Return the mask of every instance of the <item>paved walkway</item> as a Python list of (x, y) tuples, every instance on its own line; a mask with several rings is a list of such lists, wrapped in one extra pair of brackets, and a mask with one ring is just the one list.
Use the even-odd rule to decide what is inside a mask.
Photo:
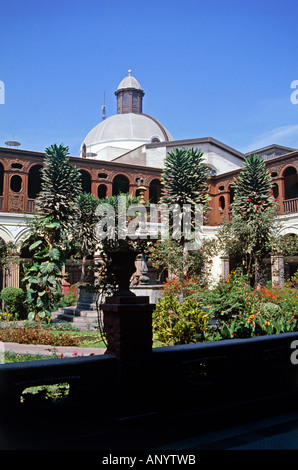
[(70, 347), (54, 346), (46, 345), (39, 345), (23, 344), (8, 342), (0, 342), (0, 353), (13, 352), (19, 354), (41, 355), (46, 356), (51, 356), (72, 357), (79, 356), (100, 355), (104, 354), (105, 350), (106, 349), (100, 348), (78, 347), (74, 346)]

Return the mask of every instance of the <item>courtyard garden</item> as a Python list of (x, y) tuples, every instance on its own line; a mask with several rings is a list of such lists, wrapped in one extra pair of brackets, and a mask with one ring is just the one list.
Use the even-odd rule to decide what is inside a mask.
[[(55, 145), (47, 149), (42, 186), (34, 218), (29, 221), (29, 233), (26, 244), (32, 260), (24, 265), (20, 288), (6, 287), (1, 292), (2, 309), (0, 313), (0, 342), (50, 345), (53, 349), (53, 357), (58, 357), (54, 350), (58, 346), (106, 348), (106, 340), (100, 322), (96, 331), (80, 331), (67, 322), (54, 323), (50, 315), (60, 307), (75, 305), (78, 299), (77, 286), (73, 286), (67, 295), (62, 295), (61, 283), (66, 259), (72, 258), (81, 263), (81, 275), (79, 285), (94, 288), (95, 278), (111, 293), (118, 285), (109, 271), (107, 261), (108, 254), (126, 251), (135, 254), (143, 252), (158, 272), (166, 271), (172, 275), (160, 286), (161, 295), (153, 312), (152, 326), (153, 347), (248, 338), (255, 336), (280, 334), (298, 330), (296, 317), (298, 313), (298, 273), (275, 286), (268, 276), (268, 260), (273, 255), (298, 256), (297, 236), (288, 238), (280, 237), (280, 223), (277, 219), (275, 201), (271, 192), (271, 181), (262, 159), (255, 155), (247, 158), (243, 169), (234, 183), (235, 200), (231, 205), (232, 217), (220, 225), (214, 238), (200, 238), (199, 244), (189, 244), (187, 233), (196, 238), (196, 206), (200, 205), (203, 222), (208, 219), (208, 171), (201, 152), (191, 149), (171, 151), (167, 156), (162, 177), (163, 189), (162, 203), (176, 205), (177, 211), (188, 208), (188, 227), (178, 234), (174, 215), (170, 220), (168, 239), (124, 238), (117, 229), (120, 217), (118, 197), (100, 200), (81, 190), (79, 171), (68, 162), (67, 148)], [(212, 269), (215, 256), (224, 256), (235, 261), (235, 267), (225, 276), (212, 281)], [(0, 246), (2, 268), (9, 269), (13, 259), (13, 247)], [(116, 224), (109, 224), (109, 219), (98, 215), (98, 207), (103, 208), (107, 203), (116, 210)], [(116, 238), (105, 237), (98, 246), (96, 228), (99, 221), (107, 236), (112, 226)], [(34, 360), (30, 357), (11, 353), (6, 355), (5, 361)], [(125, 208), (140, 202), (138, 198), (125, 195)], [(85, 263), (92, 258), (95, 251), (99, 249), (102, 263)]]

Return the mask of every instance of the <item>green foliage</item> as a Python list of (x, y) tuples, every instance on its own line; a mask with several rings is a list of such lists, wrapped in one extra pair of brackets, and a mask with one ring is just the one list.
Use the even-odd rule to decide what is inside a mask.
[[(209, 176), (209, 170), (203, 160), (203, 153), (198, 149), (191, 149), (184, 148), (180, 149), (176, 149), (168, 153), (165, 159), (164, 169), (160, 179), (163, 185), (161, 202), (173, 208), (173, 212), (172, 221), (167, 222), (169, 227), (170, 238), (179, 238), (179, 241), (183, 247), (183, 269), (184, 275), (189, 275), (189, 251), (188, 242), (196, 239), (200, 234), (196, 225), (196, 218), (199, 218), (197, 205), (201, 206), (202, 214), (206, 213), (207, 207), (207, 203), (209, 199), (208, 192), (207, 180)], [(177, 226), (177, 217), (180, 218), (180, 227)], [(178, 230), (180, 232), (179, 236), (172, 234)], [(182, 225), (182, 215), (184, 216)], [(197, 229), (196, 233), (193, 229)]]
[(96, 214), (96, 210), (99, 203), (98, 199), (90, 193), (84, 192), (77, 197), (76, 204), (77, 208), (72, 230), (73, 249), (75, 252), (75, 257), (82, 259), (81, 270), (81, 274), (80, 283), (84, 283), (88, 279), (88, 275), (91, 272), (86, 272), (86, 258), (94, 254), (98, 242), (95, 229), (98, 218)]
[(4, 303), (4, 307), (7, 314), (14, 316), (12, 317), (23, 319), (26, 313), (24, 306), (25, 295), (23, 290), (21, 288), (11, 287), (6, 287), (2, 289), (0, 296)]
[(81, 191), (81, 176), (79, 172), (70, 162), (68, 156), (68, 147), (59, 146), (55, 144), (46, 149), (45, 164), (42, 173), (41, 191), (38, 197), (37, 206), (37, 215), (32, 221), (30, 227), (30, 235), (28, 239), (29, 249), (32, 253), (32, 261), (24, 266), (24, 275), (23, 282), (26, 287), (27, 296), (28, 320), (50, 318), (51, 313), (55, 308), (62, 295), (61, 288), (61, 278), (62, 268), (65, 262), (67, 254), (70, 248), (69, 243), (69, 232), (74, 220), (76, 212), (76, 201)]
[(59, 302), (59, 306), (62, 307), (67, 307), (76, 305), (78, 298), (78, 294), (74, 288), (70, 288), (67, 294), (62, 297)]
[(210, 312), (214, 319), (221, 322), (232, 322), (236, 315), (239, 315), (247, 310), (248, 295), (252, 292), (252, 290), (248, 283), (248, 279), (247, 276), (243, 276), (240, 270), (237, 270), (230, 274), (227, 281), (220, 280), (216, 286), (209, 291), (205, 291), (205, 300), (211, 307)]
[(202, 305), (189, 299), (180, 304), (176, 296), (168, 295), (159, 300), (153, 313), (153, 331), (157, 339), (165, 345), (171, 345), (195, 343), (195, 342), (204, 341), (207, 333), (209, 319), (207, 314), (202, 309)]
[[(177, 276), (183, 276), (184, 262), (184, 252), (183, 247), (177, 240), (158, 240), (154, 243), (149, 243), (146, 252), (148, 256), (148, 260), (152, 262), (153, 267), (161, 270), (161, 272), (170, 269), (171, 273)], [(201, 275), (201, 272), (204, 265), (204, 255), (202, 251), (197, 250), (189, 253), (188, 266), (188, 276), (197, 275)]]
[(155, 242), (149, 242), (146, 248), (146, 253), (153, 266), (161, 271), (170, 270), (170, 272), (179, 278), (180, 282), (183, 282), (183, 279), (188, 279), (196, 277), (202, 282), (205, 282), (208, 277), (209, 269), (212, 264), (212, 257), (217, 250), (215, 246), (215, 240), (206, 240), (202, 243), (202, 247), (196, 250), (190, 250), (187, 255), (187, 273), (185, 273), (185, 251), (183, 246), (179, 241), (172, 239), (168, 240), (158, 240)]
[(203, 161), (203, 153), (198, 149), (189, 149), (183, 148), (181, 149), (176, 149), (168, 153), (165, 159), (164, 168), (161, 179), (163, 186), (163, 193), (162, 202), (169, 204), (178, 204), (181, 208), (183, 204), (206, 204), (208, 197), (208, 190), (206, 182), (209, 175), (209, 169)]
[(272, 186), (270, 174), (266, 167), (266, 163), (260, 155), (250, 155), (244, 159), (244, 166), (237, 178), (233, 181), (232, 186), (234, 189), (234, 201), (232, 204), (232, 208), (233, 214), (240, 213), (244, 219), (248, 220), (254, 215), (253, 206), (257, 206), (261, 212), (271, 206), (272, 206), (272, 198), (270, 192)]
[(56, 248), (52, 248), (42, 242), (42, 240), (39, 240), (29, 247), (33, 253), (33, 257), (32, 261), (24, 266), (24, 273), (23, 282), (25, 283), (27, 293), (26, 302), (28, 310), (28, 320), (49, 318), (52, 311), (54, 311), (57, 304), (62, 295), (61, 288), (62, 267), (64, 263), (64, 255)]
[(76, 199), (82, 190), (81, 185), (81, 176), (79, 171), (70, 163), (68, 155), (68, 147), (54, 144), (45, 150), (45, 155), (44, 166), (41, 171), (42, 177), (42, 183), (41, 190), (36, 203), (36, 207), (37, 213), (43, 217), (50, 217), (54, 223), (59, 222), (59, 231), (54, 232), (59, 239), (60, 231), (67, 231), (73, 221), (76, 211)]
[(232, 218), (220, 227), (217, 235), (220, 247), (231, 257), (238, 258), (242, 267), (249, 275), (254, 285), (259, 286), (262, 274), (263, 261), (270, 253), (276, 249), (279, 224), (276, 219), (275, 201), (272, 197), (270, 192), (272, 184), (270, 175), (262, 158), (258, 155), (251, 155), (245, 159), (244, 167), (240, 172), (238, 177), (234, 180), (233, 185), (235, 193), (234, 200), (231, 206), (232, 212)]

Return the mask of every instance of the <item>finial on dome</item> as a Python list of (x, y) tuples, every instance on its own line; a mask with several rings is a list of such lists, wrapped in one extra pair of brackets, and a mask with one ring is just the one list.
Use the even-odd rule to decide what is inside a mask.
[(132, 72), (133, 71), (129, 69), (128, 72), (129, 76), (131, 76)]

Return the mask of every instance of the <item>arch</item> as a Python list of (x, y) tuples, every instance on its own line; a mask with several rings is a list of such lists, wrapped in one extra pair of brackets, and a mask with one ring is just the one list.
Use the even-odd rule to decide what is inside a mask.
[(275, 198), (273, 199), (278, 199), (279, 193), (279, 188), (277, 183), (274, 183), (272, 186), (271, 190), (272, 192), (272, 196)]
[(107, 193), (107, 186), (105, 184), (101, 184), (98, 186), (97, 193), (97, 197), (100, 199), (102, 199), (106, 197)]
[(219, 197), (219, 210), (223, 211), (225, 208), (225, 198), (223, 195)]
[(292, 225), (286, 226), (286, 225), (280, 229), (278, 233), (279, 236), (292, 235), (297, 235), (298, 237), (298, 226)]
[(161, 195), (161, 189), (162, 187), (161, 182), (158, 178), (151, 180), (150, 184), (149, 185), (149, 202), (155, 204), (156, 204), (159, 202)]
[(17, 193), (21, 192), (23, 183), (23, 180), (21, 176), (19, 175), (12, 175), (12, 177), (10, 179), (10, 188), (12, 192)]
[(14, 243), (14, 238), (12, 234), (5, 226), (1, 225), (0, 228), (0, 238), (2, 238), (6, 244), (12, 242), (10, 243)]
[(284, 179), (284, 198), (285, 200), (297, 198), (298, 196), (298, 178), (297, 169), (293, 166), (288, 166), (288, 167), (284, 169), (282, 174)]
[(84, 192), (91, 193), (91, 176), (89, 172), (85, 170), (81, 169), (79, 169), (79, 171), (81, 174), (82, 178), (81, 182), (82, 186), (82, 191)]
[(234, 189), (231, 185), (231, 183), (228, 187), (229, 193), (229, 205), (231, 205), (233, 203), (234, 199)]
[(118, 174), (114, 177), (113, 182), (112, 193), (113, 195), (117, 195), (121, 193), (128, 193), (129, 191), (129, 180), (125, 175), (121, 174)]
[(36, 164), (38, 165), (33, 165), (30, 169), (28, 175), (28, 198), (31, 199), (35, 199), (38, 195), (41, 189), (42, 180), (41, 171), (41, 170), (44, 166)]

